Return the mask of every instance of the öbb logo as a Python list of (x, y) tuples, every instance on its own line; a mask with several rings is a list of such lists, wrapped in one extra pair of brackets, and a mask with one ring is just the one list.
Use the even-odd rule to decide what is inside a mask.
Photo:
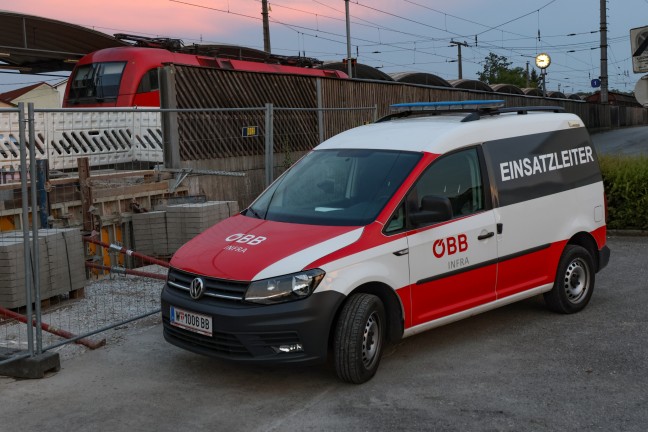
[(451, 256), (458, 252), (464, 252), (468, 249), (467, 236), (464, 234), (459, 234), (459, 235), (437, 240), (433, 243), (433, 253), (436, 258), (440, 258), (446, 255)]
[(242, 244), (246, 244), (252, 246), (257, 245), (268, 239), (262, 236), (256, 236), (252, 234), (248, 234), (236, 233), (238, 234), (233, 234), (227, 237), (224, 241), (230, 242), (234, 242)]

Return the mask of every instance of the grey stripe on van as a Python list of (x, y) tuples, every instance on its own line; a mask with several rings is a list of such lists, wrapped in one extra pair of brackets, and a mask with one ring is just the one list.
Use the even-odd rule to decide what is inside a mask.
[(490, 180), (496, 187), (496, 206), (501, 207), (573, 189), (602, 181), (595, 149), (585, 128), (580, 127), (485, 142), (483, 146), (486, 162), (490, 169)]

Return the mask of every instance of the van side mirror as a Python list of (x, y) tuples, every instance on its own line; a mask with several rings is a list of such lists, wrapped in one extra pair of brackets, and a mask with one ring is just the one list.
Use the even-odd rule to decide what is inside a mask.
[(410, 212), (410, 221), (416, 226), (420, 226), (450, 220), (453, 215), (451, 201), (446, 197), (431, 195), (427, 195), (422, 198), (421, 205), (421, 209), (418, 211)]

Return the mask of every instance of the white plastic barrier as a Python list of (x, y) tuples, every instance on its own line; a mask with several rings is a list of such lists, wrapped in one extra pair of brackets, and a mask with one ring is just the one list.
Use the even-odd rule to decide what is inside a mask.
[[(88, 157), (91, 166), (105, 166), (115, 164), (138, 162), (163, 162), (163, 146), (161, 124), (161, 116), (159, 112), (129, 112), (89, 111), (85, 112), (73, 111), (67, 112), (58, 111), (54, 112), (36, 112), (34, 122), (36, 154), (38, 158), (48, 158), (50, 169), (76, 169), (78, 157)], [(0, 112), (0, 171), (5, 173), (18, 171), (20, 165), (18, 113)]]

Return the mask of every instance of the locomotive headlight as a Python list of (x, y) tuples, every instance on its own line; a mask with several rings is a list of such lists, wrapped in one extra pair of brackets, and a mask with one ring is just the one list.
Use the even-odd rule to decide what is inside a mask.
[(319, 269), (314, 269), (306, 271), (252, 282), (246, 291), (245, 300), (251, 302), (263, 304), (272, 304), (296, 300), (308, 297), (320, 283), (326, 273)]

